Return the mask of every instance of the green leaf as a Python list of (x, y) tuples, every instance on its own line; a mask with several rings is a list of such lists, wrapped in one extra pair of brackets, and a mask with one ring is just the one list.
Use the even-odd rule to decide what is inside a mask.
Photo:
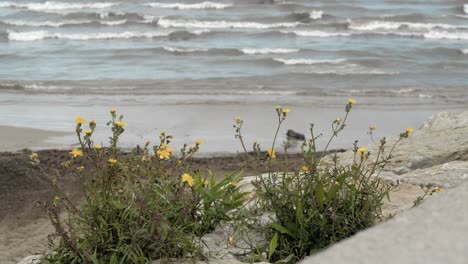
[(320, 209), (323, 209), (324, 199), (325, 198), (324, 191), (324, 187), (323, 183), (319, 183), (315, 189), (315, 194), (317, 203)]
[(124, 205), (117, 200), (111, 200), (110, 202), (115, 208), (120, 210), (121, 209), (125, 208), (125, 205)]
[(269, 249), (269, 256), (268, 258), (269, 260), (276, 249), (278, 244), (278, 232), (275, 232), (275, 233), (271, 241), (270, 240)]
[(283, 234), (286, 234), (293, 238), (295, 238), (295, 235), (287, 229), (279, 224), (277, 223), (273, 223), (271, 224), (271, 228), (272, 228), (278, 231)]
[(283, 259), (276, 262), (274, 263), (290, 263), (292, 260), (294, 256), (294, 254), (290, 254), (289, 256)]

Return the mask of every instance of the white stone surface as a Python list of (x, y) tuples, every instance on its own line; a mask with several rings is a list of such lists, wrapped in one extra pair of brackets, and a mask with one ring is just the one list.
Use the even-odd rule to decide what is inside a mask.
[(363, 231), (352, 237), (343, 241), (316, 255), (308, 257), (301, 262), (302, 264), (329, 263), (338, 264), (342, 263), (351, 264), (426, 264), (439, 263), (464, 264), (468, 263), (468, 182), (465, 181), (461, 186), (447, 190), (437, 196), (427, 200), (417, 207), (402, 213), (384, 223)]

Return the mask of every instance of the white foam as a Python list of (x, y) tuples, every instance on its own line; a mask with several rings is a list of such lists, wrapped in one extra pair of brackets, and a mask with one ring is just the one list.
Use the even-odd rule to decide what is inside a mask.
[(468, 49), (460, 49), (460, 52), (463, 54), (468, 55)]
[(441, 29), (468, 29), (468, 26), (464, 25), (441, 24), (423, 23), (402, 22), (382, 21), (372, 21), (360, 24), (351, 22), (349, 19), (348, 23), (350, 23), (349, 28), (354, 30), (367, 31), (371, 31), (379, 29), (388, 30), (396, 30), (402, 27), (407, 27), (414, 30), (429, 30), (438, 28)]
[(23, 21), (12, 21), (14, 20), (9, 21), (7, 20), (2, 22), (10, 25), (19, 26), (40, 27), (60, 27), (64, 25), (74, 25), (91, 23), (93, 21), (78, 21), (74, 20), (58, 22), (46, 21), (39, 22)]
[(109, 21), (101, 21), (98, 23), (105, 25), (113, 26), (117, 25), (121, 25), (127, 23), (127, 20), (125, 19), (121, 19), (123, 20)]
[(324, 12), (320, 10), (316, 11), (318, 10), (314, 10), (310, 13), (309, 17), (314, 20), (321, 19), (323, 16)]
[(48, 10), (54, 10), (77, 9), (99, 9), (108, 8), (119, 4), (117, 3), (68, 3), (62, 2), (48, 1), (43, 3), (27, 3), (5, 2), (0, 2), (0, 7), (8, 7), (25, 8), (31, 10), (39, 11)]
[(205, 1), (205, 2), (191, 4), (175, 3), (148, 3), (144, 5), (149, 6), (155, 8), (159, 8), (180, 9), (223, 9), (234, 6), (232, 5), (234, 4), (221, 3), (217, 3)]
[(274, 49), (265, 48), (263, 49), (248, 48), (239, 49), (245, 54), (250, 54), (248, 55), (257, 54), (279, 54), (290, 53), (294, 53), (299, 51), (299, 49), (280, 49), (282, 48)]
[(468, 14), (468, 4), (464, 4), (464, 9), (463, 7), (464, 13)]
[(163, 49), (170, 52), (186, 53), (195, 52), (205, 52), (209, 50), (207, 49), (203, 49), (185, 48), (176, 47), (164, 46)]
[(220, 21), (209, 21), (187, 20), (181, 20), (179, 19), (175, 20), (160, 18), (158, 22), (159, 26), (167, 28), (171, 27), (194, 28), (209, 28), (214, 29), (237, 28), (243, 28), (266, 29), (271, 28), (290, 27), (294, 27), (298, 26), (301, 22), (285, 23), (281, 23), (265, 24), (254, 22), (242, 22)]
[(348, 61), (347, 60), (343, 58), (338, 59), (324, 60), (301, 59), (288, 59), (278, 58), (274, 58), (274, 60), (285, 64), (288, 65), (305, 65), (324, 64), (338, 64), (344, 62)]
[(169, 33), (155, 32), (133, 32), (111, 33), (106, 33), (84, 34), (68, 34), (58, 33), (41, 30), (42, 31), (17, 32), (9, 31), (8, 36), (9, 40), (22, 41), (31, 41), (47, 39), (59, 39), (82, 40), (88, 40), (111, 39), (119, 39), (142, 38), (150, 38), (163, 36), (167, 36)]
[[(15, 21), (11, 20), (11, 21), (6, 20), (8, 21), (3, 21), (3, 23), (16, 26), (40, 27), (61, 27), (67, 25), (78, 25), (89, 24), (93, 22), (94, 21), (88, 20), (83, 21), (73, 20), (56, 22), (48, 21), (33, 22), (31, 21)], [(128, 21), (125, 19), (121, 20), (113, 21), (99, 21), (100, 24), (105, 25), (112, 26), (125, 24)]]
[(281, 33), (288, 34), (292, 33), (298, 35), (298, 36), (309, 37), (332, 37), (345, 36), (349, 36), (352, 34), (350, 33), (330, 32), (321, 31), (315, 30), (311, 31), (301, 30), (298, 30), (294, 31), (280, 31)]
[(459, 40), (468, 40), (468, 33), (456, 32), (435, 31), (434, 31), (430, 31), (432, 32), (425, 33), (423, 36), (428, 39), (440, 39)]

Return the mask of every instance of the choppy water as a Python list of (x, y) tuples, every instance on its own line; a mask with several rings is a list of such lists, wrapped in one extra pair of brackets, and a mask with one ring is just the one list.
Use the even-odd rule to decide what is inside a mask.
[(467, 108), (468, 95), (468, 2), (453, 0), (388, 0), (308, 1), (302, 0), (280, 1), (254, 0), (172, 1), (124, 0), (72, 1), (46, 1), (22, 0), (0, 2), (0, 104), (35, 103), (114, 104), (139, 105), (216, 104), (277, 104), (337, 107), (349, 96), (360, 98), (370, 107), (440, 109)]

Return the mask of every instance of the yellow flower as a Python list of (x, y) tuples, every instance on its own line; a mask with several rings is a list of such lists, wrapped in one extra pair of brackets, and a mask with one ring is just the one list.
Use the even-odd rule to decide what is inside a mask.
[(200, 145), (204, 143), (202, 140), (198, 139), (195, 141), (196, 146), (197, 145)]
[(302, 167), (301, 171), (304, 172), (304, 173), (309, 171), (309, 167), (305, 165), (303, 166)]
[(276, 157), (276, 153), (271, 147), (267, 149), (268, 155), (273, 159), (277, 158)]
[(203, 182), (203, 185), (207, 186), (209, 183), (209, 182), (206, 178)]
[(407, 134), (411, 134), (413, 132), (413, 128), (407, 128), (406, 131)]
[(281, 109), (281, 106), (278, 105), (274, 108), (277, 110)]
[(376, 130), (376, 126), (374, 125), (372, 125), (368, 128), (371, 130)]
[(186, 183), (185, 182), (191, 187), (194, 185), (194, 181), (193, 177), (186, 173), (185, 172), (182, 176), (182, 183)]
[(86, 122), (86, 120), (80, 117), (76, 117), (75, 120), (76, 123), (79, 124), (85, 124)]
[(115, 114), (116, 113), (116, 109), (115, 108), (111, 108), (110, 111), (111, 114)]
[(165, 136), (166, 132), (165, 130), (160, 133), (161, 136)]
[(434, 192), (439, 193), (442, 191), (442, 188), (438, 187), (435, 187), (434, 190)]
[(88, 130), (84, 130), (83, 132), (88, 135), (92, 134), (93, 131), (89, 129)]
[(231, 184), (231, 186), (235, 187), (239, 184), (238, 183), (233, 181), (234, 182), (229, 183)]
[(117, 162), (117, 160), (113, 158), (109, 158), (108, 161), (108, 163), (112, 164), (116, 164)]
[(30, 155), (30, 159), (33, 160), (34, 160), (38, 159), (39, 155), (37, 153), (33, 153)]
[(340, 186), (340, 183), (337, 181), (335, 181), (334, 184), (336, 186)]
[(94, 149), (101, 149), (101, 145), (99, 144), (95, 144), (94, 147)]
[(127, 123), (124, 122), (120, 120), (115, 123), (118, 127), (123, 127), (127, 126)]
[(235, 242), (234, 238), (230, 236), (228, 239), (228, 243), (232, 246), (235, 246)]
[(83, 156), (83, 154), (82, 150), (80, 150), (75, 148), (69, 153), (75, 158), (78, 156)]
[(341, 122), (341, 118), (336, 118), (335, 121), (335, 123), (340, 123)]
[(85, 166), (80, 166), (78, 167), (77, 168), (78, 171), (83, 171), (85, 168)]
[(351, 98), (349, 98), (348, 103), (351, 104), (356, 104), (357, 102), (357, 101)]
[(282, 108), (282, 113), (285, 114), (289, 113), (290, 111), (291, 113), (291, 110), (287, 108), (283, 109)]
[(362, 147), (358, 149), (359, 154), (363, 157), (365, 154), (367, 150), (366, 148)]
[(158, 158), (162, 160), (167, 159), (165, 160), (169, 159), (172, 151), (172, 149), (170, 153), (169, 150), (165, 149), (161, 149), (157, 151), (157, 155), (160, 157)]
[(239, 117), (235, 117), (233, 120), (238, 124), (242, 123), (241, 122), (241, 118)]

